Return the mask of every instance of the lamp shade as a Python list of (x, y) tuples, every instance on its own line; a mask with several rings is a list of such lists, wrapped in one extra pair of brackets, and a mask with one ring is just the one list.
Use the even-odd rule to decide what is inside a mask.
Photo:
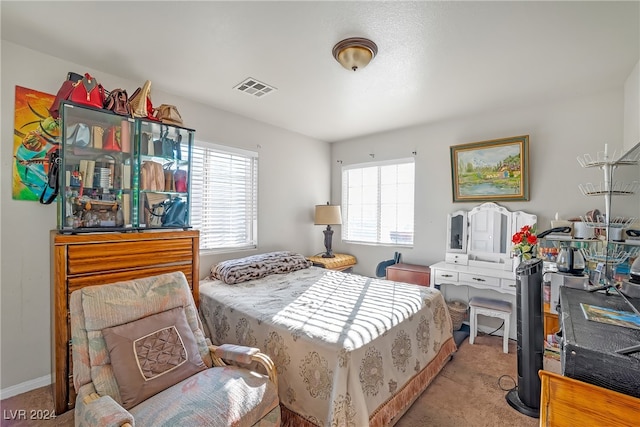
[(332, 205), (316, 205), (315, 210), (315, 225), (338, 225), (342, 223), (341, 219), (341, 211), (340, 206)]

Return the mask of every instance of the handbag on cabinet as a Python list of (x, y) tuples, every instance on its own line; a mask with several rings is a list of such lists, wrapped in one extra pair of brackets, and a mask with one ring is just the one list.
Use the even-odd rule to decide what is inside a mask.
[(154, 156), (155, 152), (152, 134), (148, 132), (141, 132), (140, 145), (140, 154), (143, 155)]
[(120, 147), (122, 152), (127, 153), (131, 153), (131, 130), (129, 121), (126, 119), (121, 120), (120, 133)]
[(151, 81), (147, 79), (142, 88), (137, 88), (130, 98), (129, 103), (131, 115), (138, 118), (143, 118), (156, 121), (159, 120), (153, 115), (154, 111), (151, 100)]
[(175, 159), (175, 151), (176, 141), (168, 137), (169, 128), (165, 126), (161, 126), (161, 130), (160, 137), (154, 141), (154, 151), (156, 156), (161, 156), (168, 159)]
[(151, 161), (145, 161), (141, 167), (140, 180), (140, 186), (142, 190), (151, 191), (165, 191), (165, 179), (163, 165), (159, 163)]
[(171, 192), (176, 191), (175, 183), (174, 178), (174, 171), (170, 169), (174, 162), (170, 162), (164, 166), (164, 190), (167, 192)]
[(71, 125), (67, 126), (66, 134), (65, 139), (66, 144), (71, 145), (75, 147), (87, 147), (91, 145), (91, 132), (88, 125), (84, 123), (78, 123)]
[(120, 140), (121, 136), (120, 127), (114, 126), (110, 126), (107, 130), (103, 143), (103, 149), (111, 151), (121, 151), (121, 142)]
[(174, 188), (176, 192), (187, 193), (188, 184), (187, 179), (187, 171), (179, 169), (177, 169), (173, 174)]
[(155, 116), (163, 123), (181, 126), (183, 125), (183, 119), (178, 111), (176, 106), (167, 104), (161, 104), (155, 111)]
[(144, 223), (148, 226), (162, 226), (161, 219), (164, 212), (164, 202), (166, 201), (168, 196), (165, 194), (150, 192), (144, 192)]
[[(183, 227), (187, 226), (188, 208), (187, 204), (179, 197), (175, 197), (167, 200), (161, 203), (163, 210), (161, 216), (161, 224), (165, 227)], [(150, 215), (155, 216), (159, 216), (153, 209)]]
[(100, 126), (96, 125), (95, 125), (91, 127), (91, 141), (94, 148), (98, 149), (102, 149), (103, 147), (104, 132), (104, 128)]
[(129, 103), (128, 96), (126, 90), (118, 88), (111, 91), (105, 102), (104, 107), (106, 109), (112, 111), (118, 115), (129, 116), (131, 115), (129, 107)]
[(70, 95), (69, 100), (76, 103), (102, 109), (105, 102), (105, 91), (101, 84), (98, 83), (97, 80), (88, 73), (86, 73), (82, 79), (75, 83)]
[(59, 157), (59, 152), (57, 149), (50, 152), (48, 159), (49, 168), (47, 176), (47, 182), (42, 191), (39, 200), (40, 204), (51, 204), (56, 198), (59, 192), (59, 169), (61, 161)]
[(67, 78), (62, 84), (58, 91), (54, 100), (51, 106), (48, 110), (52, 118), (57, 119), (59, 118), (59, 113), (60, 103), (65, 100), (69, 99), (74, 88), (74, 84), (83, 78), (83, 76), (74, 72), (67, 72)]

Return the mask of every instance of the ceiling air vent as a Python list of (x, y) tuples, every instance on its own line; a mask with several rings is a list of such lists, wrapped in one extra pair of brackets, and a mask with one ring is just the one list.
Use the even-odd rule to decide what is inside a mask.
[(268, 85), (257, 80), (253, 78), (248, 78), (233, 88), (248, 94), (257, 97), (261, 97), (270, 93), (277, 90), (275, 87)]

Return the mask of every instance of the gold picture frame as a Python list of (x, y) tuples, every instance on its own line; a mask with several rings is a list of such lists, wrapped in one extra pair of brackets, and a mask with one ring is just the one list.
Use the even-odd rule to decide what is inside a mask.
[(528, 159), (529, 139), (528, 135), (505, 138), (450, 146), (451, 160), (453, 202), (502, 201), (529, 201), (529, 163)]

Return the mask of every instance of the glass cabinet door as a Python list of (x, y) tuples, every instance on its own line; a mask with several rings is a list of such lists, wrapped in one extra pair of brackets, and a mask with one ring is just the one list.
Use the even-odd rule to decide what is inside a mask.
[(105, 110), (95, 109), (64, 102), (61, 109), (61, 128), (60, 157), (61, 161), (59, 178), (60, 186), (60, 194), (58, 198), (58, 229), (65, 232), (114, 231), (129, 229), (133, 226), (132, 203), (134, 190), (132, 169), (134, 165), (133, 158), (132, 141), (135, 129), (134, 119), (116, 115)]
[(190, 227), (191, 160), (194, 135), (194, 130), (162, 123), (157, 121), (143, 120), (138, 120), (135, 148), (136, 156), (136, 165), (135, 176), (138, 180), (135, 185), (139, 190), (135, 196), (134, 205), (138, 222), (136, 226), (143, 229), (166, 228), (186, 228)]

